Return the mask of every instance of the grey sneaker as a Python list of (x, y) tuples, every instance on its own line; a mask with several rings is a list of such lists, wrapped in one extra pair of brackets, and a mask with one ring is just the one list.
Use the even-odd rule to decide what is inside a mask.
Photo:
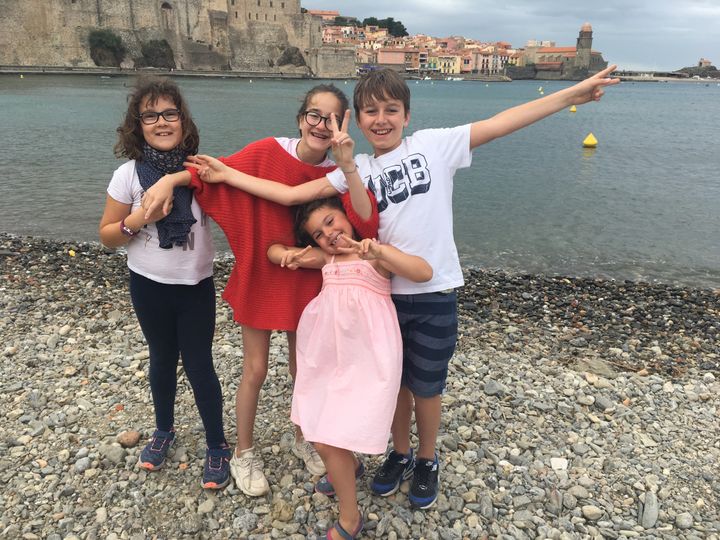
[(244, 493), (249, 496), (255, 497), (263, 495), (269, 491), (269, 485), (263, 471), (264, 464), (261, 458), (254, 455), (254, 448), (253, 447), (242, 451), (238, 457), (235, 453), (230, 461), (230, 470), (233, 478), (238, 488)]
[(296, 439), (292, 447), (292, 451), (294, 455), (303, 460), (309, 472), (314, 475), (321, 475), (325, 474), (326, 470), (325, 466), (321, 458), (312, 444), (306, 440), (302, 439), (299, 443)]

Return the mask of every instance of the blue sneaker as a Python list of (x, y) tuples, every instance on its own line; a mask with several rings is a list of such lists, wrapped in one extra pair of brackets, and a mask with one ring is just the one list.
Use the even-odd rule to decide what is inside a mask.
[(439, 465), (438, 456), (436, 452), (434, 459), (429, 459), (419, 458), (417, 459), (409, 494), (409, 500), (412, 507), (420, 509), (428, 509), (435, 503), (438, 497), (439, 489)]
[(201, 486), (206, 489), (221, 489), (228, 485), (230, 478), (230, 460), (232, 452), (228, 445), (222, 448), (207, 449), (206, 454)]
[(156, 429), (149, 443), (145, 446), (140, 455), (138, 461), (138, 466), (150, 471), (155, 471), (161, 469), (165, 462), (168, 452), (174, 441), (175, 437), (175, 433), (174, 429), (168, 432)]
[[(335, 491), (328, 474), (322, 477), (315, 485), (315, 492), (323, 494), (330, 497), (335, 495)], [(363, 462), (359, 461), (358, 465), (355, 471), (355, 478), (358, 479), (364, 475), (365, 471), (365, 467)]]
[(411, 448), (409, 455), (404, 455), (392, 450), (376, 473), (371, 484), (372, 491), (377, 494), (385, 497), (394, 494), (399, 488), (401, 482), (410, 478), (413, 474), (415, 467), (414, 451)]

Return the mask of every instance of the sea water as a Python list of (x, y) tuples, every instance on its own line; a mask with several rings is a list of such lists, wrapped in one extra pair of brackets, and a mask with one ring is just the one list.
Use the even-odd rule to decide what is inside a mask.
[[(720, 165), (716, 119), (720, 117), (720, 85), (700, 83), (624, 83), (607, 89), (602, 101), (578, 107), (576, 113), (565, 110), (524, 129), (474, 150), (472, 167), (457, 172), (454, 191), (455, 239), (464, 265), (509, 271), (644, 280), (703, 287), (720, 287)], [(128, 77), (0, 75), (0, 160), (3, 178), (0, 184), (0, 231), (70, 241), (96, 240), (108, 183), (114, 169), (121, 164), (112, 151), (132, 80)], [(178, 78), (200, 132), (202, 153), (228, 155), (254, 140), (268, 136), (296, 136), (296, 116), (304, 91), (321, 81)], [(523, 81), (492, 83), (461, 81), (409, 81), (412, 97), (409, 133), (422, 128), (449, 127), (487, 118), (503, 110), (539, 97), (541, 85), (546, 95), (572, 84), (567, 82)], [(595, 150), (582, 149), (582, 141), (591, 131), (600, 142)], [(370, 150), (354, 124), (351, 131), (360, 153)], [(333, 81), (351, 96), (354, 81)], [(227, 249), (220, 232), (216, 233), (219, 249)]]

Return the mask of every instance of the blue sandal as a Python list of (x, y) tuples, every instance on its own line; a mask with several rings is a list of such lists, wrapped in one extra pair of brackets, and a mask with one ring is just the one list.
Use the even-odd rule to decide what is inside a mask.
[[(329, 497), (335, 496), (335, 490), (332, 484), (329, 474), (325, 474), (315, 485), (315, 492), (323, 494)], [(357, 467), (355, 471), (355, 478), (358, 479), (364, 475), (365, 471), (365, 467), (363, 462), (359, 461)]]
[(340, 536), (344, 540), (353, 540), (359, 537), (360, 534), (364, 528), (364, 522), (363, 517), (361, 512), (360, 516), (360, 520), (355, 530), (351, 533), (344, 529), (338, 519), (333, 525), (327, 532), (325, 539), (332, 540), (331, 531), (334, 529)]

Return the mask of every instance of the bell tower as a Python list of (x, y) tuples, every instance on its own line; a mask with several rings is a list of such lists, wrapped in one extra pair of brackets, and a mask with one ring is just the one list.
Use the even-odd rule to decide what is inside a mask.
[(592, 43), (592, 26), (586, 22), (581, 27), (577, 41), (575, 63), (575, 67), (578, 68), (587, 70), (590, 66)]

